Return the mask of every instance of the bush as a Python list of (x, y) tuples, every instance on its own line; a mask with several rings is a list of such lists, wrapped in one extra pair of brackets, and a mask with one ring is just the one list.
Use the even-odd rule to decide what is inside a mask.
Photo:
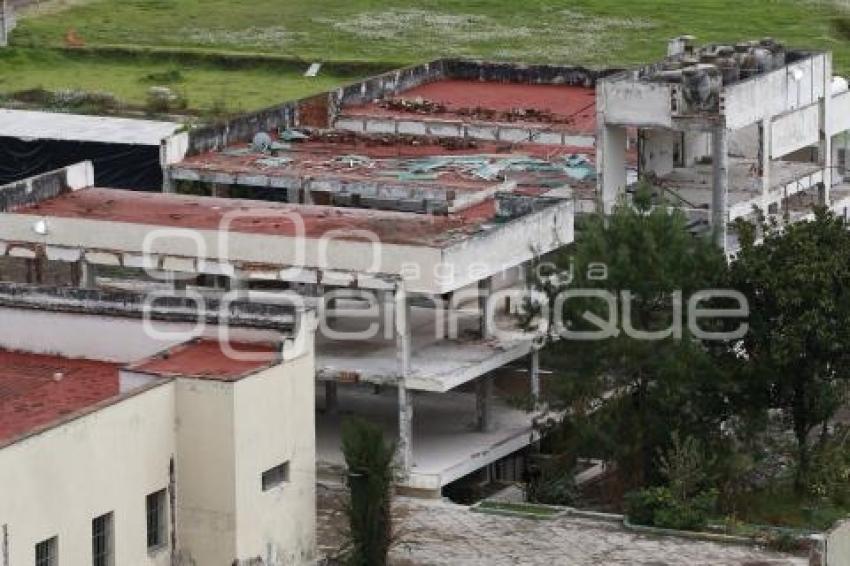
[(667, 487), (653, 487), (628, 494), (626, 498), (626, 507), (628, 518), (636, 524), (681, 530), (698, 530), (704, 528), (716, 507), (718, 492), (713, 489), (701, 492), (693, 497), (684, 500), (676, 497), (671, 489)]
[(811, 496), (827, 499), (838, 505), (850, 505), (850, 428), (838, 426), (831, 436), (822, 442), (814, 456), (806, 482), (807, 490)]
[(352, 419), (344, 424), (342, 430), (342, 447), (349, 473), (348, 484), (350, 492), (348, 511), (351, 539), (351, 551), (347, 561), (351, 566), (382, 566), (386, 564), (392, 537), (391, 492), (394, 476), (394, 446), (384, 441), (382, 430), (377, 426), (359, 419)]

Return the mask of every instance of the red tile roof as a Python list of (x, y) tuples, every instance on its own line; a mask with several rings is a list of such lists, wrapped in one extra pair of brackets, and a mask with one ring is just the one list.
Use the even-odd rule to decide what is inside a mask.
[(229, 342), (229, 349), (235, 350), (239, 356), (234, 356), (218, 341), (200, 339), (187, 344), (180, 345), (154, 357), (131, 365), (127, 370), (164, 377), (188, 377), (221, 381), (234, 381), (240, 378), (275, 364), (279, 358), (281, 346), (269, 343)]
[(47, 426), (96, 404), (119, 394), (118, 364), (81, 359), (72, 359), (55, 356), (14, 352), (0, 350), (0, 443), (4, 443), (17, 437)]

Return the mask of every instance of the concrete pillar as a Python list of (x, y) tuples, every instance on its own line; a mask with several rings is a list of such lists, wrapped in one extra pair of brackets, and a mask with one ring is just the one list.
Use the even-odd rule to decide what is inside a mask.
[(478, 303), (480, 318), (479, 325), (479, 329), (481, 337), (486, 339), (492, 336), (493, 332), (493, 322), (488, 315), (488, 307), (492, 293), (493, 282), (491, 276), (478, 281)]
[(475, 386), (476, 402), (476, 427), (479, 432), (491, 432), (495, 427), (493, 416), (493, 379), (491, 375), (485, 374), (477, 379)]
[(454, 292), (448, 292), (443, 297), (443, 319), (442, 339), (456, 339), (454, 319), (453, 312)]
[(535, 405), (539, 404), (541, 396), (540, 369), (539, 358), (540, 360), (539, 350), (534, 349), (529, 357), (529, 373), (531, 396)]
[(238, 275), (234, 275), (236, 276), (226, 278), (226, 290), (230, 292), (237, 291), (248, 290), (248, 281)]
[(716, 244), (725, 251), (726, 245), (728, 214), (728, 133), (724, 124), (716, 126), (713, 132), (713, 173), (711, 223)]
[(90, 263), (84, 260), (80, 260), (77, 264), (78, 268), (78, 280), (76, 281), (76, 285), (81, 288), (92, 289), (96, 287), (96, 265)]
[(759, 152), (760, 162), (759, 167), (761, 172), (762, 190), (762, 207), (765, 213), (767, 212), (767, 206), (768, 194), (772, 183), (770, 173), (771, 155), (772, 149), (771, 145), (772, 141), (772, 117), (767, 117), (759, 123)]
[(324, 385), (325, 391), (325, 413), (329, 415), (334, 415), (338, 413), (338, 383), (334, 381), (326, 381)]
[(413, 463), (413, 434), (412, 430), (413, 410), (413, 392), (407, 389), (407, 378), (410, 374), (412, 334), (410, 320), (410, 304), (404, 288), (397, 288), (395, 295), (395, 322), (397, 353), (398, 383), (399, 435), (397, 447), (399, 469), (403, 477), (407, 477), (410, 473)]
[(8, 45), (8, 37), (12, 30), (15, 26), (16, 20), (14, 13), (14, 7), (11, 0), (0, 0), (0, 47), (4, 47)]
[(819, 204), (828, 205), (831, 191), (833, 171), (831, 126), (832, 76), (832, 54), (827, 52), (823, 54), (824, 60), (823, 87), (824, 97), (820, 100), (819, 157), (819, 163), (823, 167), (822, 171), (824, 188), (823, 201)]
[(619, 197), (625, 193), (627, 179), (626, 172), (626, 145), (627, 133), (625, 127), (607, 125), (601, 122), (598, 129), (597, 152), (597, 167), (598, 171), (597, 184), (598, 191), (601, 198), (601, 209), (606, 215), (611, 212)]
[(186, 291), (188, 284), (188, 280), (184, 273), (169, 271), (167, 273), (168, 279), (171, 283), (174, 291)]

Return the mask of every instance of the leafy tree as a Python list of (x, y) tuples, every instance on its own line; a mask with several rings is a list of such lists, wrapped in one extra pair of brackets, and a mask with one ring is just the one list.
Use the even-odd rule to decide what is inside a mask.
[(351, 566), (382, 566), (387, 564), (387, 558), (392, 540), (391, 493), (394, 476), (394, 447), (384, 440), (382, 431), (379, 427), (364, 420), (353, 419), (345, 422), (342, 431), (342, 447), (349, 473), (350, 502), (347, 509), (349, 520), (352, 546), (348, 561)]
[(735, 347), (742, 360), (741, 373), (747, 380), (751, 398), (761, 398), (764, 403), (755, 404), (782, 410), (793, 430), (796, 441), (797, 472), (795, 484), (799, 492), (803, 490), (811, 467), (813, 434), (818, 427), (824, 427), (847, 399), (847, 386), (850, 375), (850, 235), (845, 221), (820, 207), (812, 221), (783, 225), (774, 223), (763, 226), (763, 241), (758, 241), (756, 227), (741, 224), (741, 250), (730, 271), (730, 285), (748, 296), (750, 311), (750, 331)]
[[(695, 291), (713, 287), (725, 277), (726, 259), (708, 238), (691, 235), (682, 212), (661, 207), (652, 208), (642, 192), (635, 199), (636, 207), (620, 206), (608, 218), (593, 217), (582, 227), (580, 240), (572, 250), (558, 253), (540, 279), (540, 285), (552, 298), (565, 289), (598, 289), (614, 293), (631, 292), (630, 317), (633, 328), (651, 332), (666, 330), (674, 323), (681, 323), (682, 333), (651, 340), (634, 338), (621, 331), (607, 338), (588, 341), (567, 338), (556, 341), (547, 349), (548, 364), (559, 369), (559, 396), (570, 407), (571, 426), (585, 438), (585, 443), (597, 456), (617, 461), (628, 488), (661, 481), (656, 453), (670, 445), (670, 431), (702, 439), (709, 447), (712, 435), (718, 442), (720, 423), (728, 416), (727, 385), (720, 377), (719, 364), (708, 355), (705, 345), (693, 338), (684, 319), (687, 308), (677, 314), (674, 304), (680, 295), (684, 301)], [(566, 301), (562, 312), (566, 328), (573, 331), (598, 329), (583, 316), (589, 311), (606, 320), (611, 318), (608, 307), (598, 299)], [(572, 273), (572, 278), (557, 274)]]

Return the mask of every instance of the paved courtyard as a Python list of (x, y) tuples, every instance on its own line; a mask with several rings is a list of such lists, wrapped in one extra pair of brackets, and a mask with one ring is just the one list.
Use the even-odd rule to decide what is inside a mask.
[[(444, 502), (399, 498), (396, 507), (399, 535), (392, 557), (395, 566), (517, 566), (577, 566), (624, 565), (663, 566), (667, 565), (708, 566), (803, 566), (809, 563), (807, 559), (778, 554), (750, 547), (687, 540), (669, 537), (655, 537), (635, 534), (609, 522), (575, 518), (567, 518), (550, 521), (538, 521), (472, 513), (465, 507)], [(319, 543), (323, 551), (331, 553), (342, 544), (345, 522), (341, 493), (319, 486)]]

